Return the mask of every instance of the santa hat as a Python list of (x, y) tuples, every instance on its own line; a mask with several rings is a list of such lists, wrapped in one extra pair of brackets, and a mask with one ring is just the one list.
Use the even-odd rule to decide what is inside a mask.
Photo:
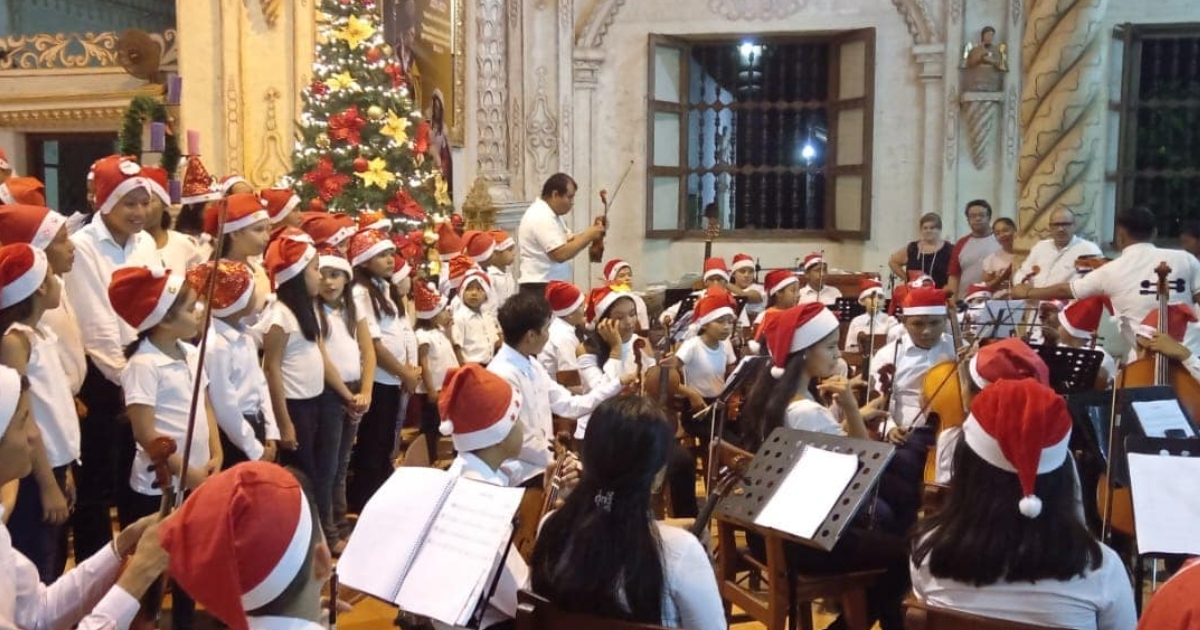
[(936, 287), (936, 282), (930, 275), (918, 275), (906, 284), (908, 287), (913, 289), (925, 287)]
[(337, 246), (352, 236), (356, 231), (356, 224), (343, 215), (339, 215), (323, 212), (304, 212), (301, 228), (311, 236), (316, 244), (326, 244)]
[(632, 294), (626, 291), (620, 290), (615, 290), (609, 286), (602, 286), (592, 290), (588, 298), (588, 304), (586, 312), (586, 318), (589, 323), (594, 325), (597, 319), (605, 314), (619, 299), (624, 298), (632, 299)]
[(945, 291), (929, 287), (911, 288), (906, 296), (903, 308), (904, 315), (908, 316), (927, 315), (947, 315), (947, 295)]
[(225, 212), (225, 220), (222, 233), (229, 234), (261, 222), (269, 222), (269, 215), (266, 209), (264, 201), (256, 195), (251, 193), (240, 193), (227, 196), (211, 207), (215, 215), (219, 218), (221, 212)]
[(213, 179), (201, 161), (198, 155), (193, 155), (188, 157), (183, 181), (181, 203), (186, 204), (203, 203), (220, 199), (222, 195), (221, 191), (214, 188)]
[(706, 281), (712, 277), (720, 277), (728, 282), (730, 275), (728, 269), (724, 260), (719, 257), (711, 257), (704, 261), (703, 272), (703, 280)]
[(859, 294), (857, 300), (861, 304), (868, 298), (873, 296), (884, 297), (884, 290), (881, 283), (877, 280), (870, 278), (862, 278), (859, 284)]
[(139, 332), (143, 332), (152, 328), (161, 322), (181, 292), (185, 290), (183, 276), (175, 274), (158, 265), (151, 267), (128, 267), (118, 268), (112, 275), (108, 288), (109, 301), (119, 317)]
[(34, 177), (9, 177), (0, 187), (0, 201), (4, 204), (20, 204), (40, 206), (46, 206), (43, 183)]
[(584, 302), (584, 296), (577, 286), (569, 282), (555, 280), (549, 282), (545, 290), (545, 296), (551, 307), (554, 317), (565, 317), (575, 312)]
[(469, 269), (463, 277), (460, 286), (460, 290), (465, 291), (472, 282), (478, 282), (480, 286), (486, 294), (490, 295), (491, 291), (491, 280), (489, 275), (483, 270), (477, 266)]
[(1070, 336), (1082, 339), (1091, 339), (1096, 333), (1101, 323), (1105, 310), (1112, 312), (1111, 302), (1107, 296), (1097, 295), (1073, 301), (1059, 314), (1059, 324)]
[(233, 315), (245, 309), (250, 303), (254, 293), (254, 280), (253, 271), (244, 263), (225, 259), (218, 261), (209, 261), (192, 267), (186, 274), (186, 280), (197, 295), (206, 295), (214, 268), (216, 275), (215, 286), (209, 306), (214, 316), (223, 318)]
[(303, 243), (316, 246), (313, 240), (309, 234), (298, 228), (291, 226), (287, 226), (273, 232), (271, 236), (271, 241), (280, 240), (286, 240)]
[(760, 337), (765, 337), (766, 345), (773, 364), (770, 374), (777, 379), (783, 376), (788, 359), (792, 354), (810, 347), (837, 330), (840, 323), (836, 315), (821, 303), (808, 303), (775, 312), (774, 316), (764, 320), (760, 330)]
[(974, 283), (968, 286), (967, 292), (964, 298), (965, 301), (980, 300), (989, 300), (993, 297), (991, 292), (986, 283)]
[(702, 296), (698, 299), (694, 308), (694, 318), (691, 324), (699, 328), (725, 316), (735, 316), (736, 303), (729, 291), (720, 287), (715, 286), (707, 288)]
[(732, 258), (731, 272), (735, 272), (743, 268), (756, 269), (756, 264), (754, 260), (749, 254), (739, 253)]
[(489, 232), (495, 243), (495, 251), (499, 252), (507, 250), (515, 246), (515, 242), (509, 234), (509, 233), (504, 230), (496, 229)]
[[(1182, 343), (1189, 324), (1198, 321), (1191, 306), (1180, 303), (1169, 304), (1167, 311), (1167, 330), (1163, 331), (1176, 341)], [(1147, 314), (1136, 331), (1137, 335), (1151, 339), (1159, 329), (1158, 322), (1158, 311), (1154, 310)]]
[(248, 181), (241, 176), (236, 174), (229, 174), (220, 179), (218, 186), (221, 195), (226, 196), (230, 195), (233, 187), (240, 183), (245, 184), (252, 187)]
[(300, 205), (301, 198), (290, 189), (272, 188), (262, 191), (261, 196), (265, 203), (271, 224), (278, 224)]
[(798, 284), (799, 279), (792, 271), (785, 269), (775, 269), (766, 274), (764, 283), (766, 292), (768, 297), (772, 296), (789, 286), (794, 284)]
[(168, 191), (169, 183), (169, 179), (168, 172), (164, 168), (156, 166), (144, 166), (142, 169), (143, 173), (149, 180), (148, 189), (151, 193), (159, 198), (165, 206), (170, 206), (172, 202)]
[(397, 253), (394, 255), (393, 272), (391, 278), (392, 283), (398, 285), (404, 280), (408, 278), (412, 275), (413, 270), (406, 259), (401, 254)]
[(463, 248), (462, 240), (449, 221), (444, 221), (437, 226), (437, 241), (436, 248), (440, 257), (443, 262), (447, 262), (462, 252)]
[(621, 259), (613, 259), (604, 264), (604, 276), (607, 282), (612, 283), (616, 282), (618, 275), (622, 269), (629, 269), (632, 271), (631, 265), (627, 262)]
[(315, 517), (299, 482), (286, 468), (270, 463), (253, 461), (240, 464), (213, 476), (195, 490), (170, 519), (164, 521), (159, 531), (162, 546), (169, 555), (168, 573), (191, 597), (233, 630), (249, 630), (246, 611), (256, 610), (278, 599), (302, 571), (313, 547)]
[(349, 277), (353, 277), (353, 269), (345, 254), (335, 247), (328, 245), (323, 245), (318, 247), (318, 267), (321, 269), (331, 268), (343, 272)]
[(30, 297), (44, 282), (49, 271), (48, 260), (43, 251), (25, 243), (14, 243), (0, 247), (0, 309), (10, 308)]
[(285, 237), (275, 239), (268, 245), (264, 258), (264, 264), (272, 281), (273, 289), (301, 274), (317, 254), (317, 249), (310, 243)]
[(812, 266), (825, 264), (825, 261), (821, 253), (814, 252), (809, 254), (804, 258), (803, 265), (803, 270), (808, 271)]
[(1042, 358), (1029, 345), (1019, 338), (1007, 338), (981, 347), (969, 362), (969, 371), (973, 381), (981, 390), (1000, 380), (1033, 379), (1044, 385), (1049, 385), (1049, 370)]
[(448, 299), (437, 291), (435, 287), (430, 284), (418, 282), (414, 284), (413, 291), (417, 318), (427, 320), (432, 319), (442, 312), (448, 305)]
[(1018, 476), (1023, 496), (1019, 499), (1018, 508), (1021, 514), (1034, 519), (1041, 513), (1042, 501), (1034, 494), (1037, 476), (1058, 469), (1067, 458), (1072, 422), (1065, 400), (1050, 388), (1032, 379), (1002, 380), (985, 389), (972, 400), (971, 413), (963, 425), (963, 440), (972, 451), (990, 465)]
[(351, 265), (356, 267), (381, 254), (395, 251), (395, 245), (384, 232), (377, 230), (364, 230), (353, 235), (350, 239), (348, 254)]
[(1140, 618), (1139, 627), (1145, 630), (1154, 629), (1197, 630), (1200, 626), (1200, 600), (1195, 596), (1200, 590), (1200, 563), (1193, 559), (1153, 594)]
[(4, 150), (0, 147), (0, 170), (4, 170), (9, 171), (13, 170), (11, 165)]
[(113, 155), (98, 160), (95, 166), (95, 199), (97, 212), (102, 215), (111, 212), (118, 202), (129, 193), (138, 189), (150, 190), (151, 180), (144, 175), (142, 167), (132, 158), (125, 156)]
[(449, 286), (454, 289), (461, 287), (468, 272), (477, 267), (472, 259), (460, 253), (449, 260), (449, 262), (443, 266), (448, 268), (447, 282)]
[(463, 252), (477, 263), (482, 264), (491, 258), (495, 250), (495, 241), (489, 232), (471, 230), (466, 232), (463, 236), (464, 248)]
[(370, 211), (366, 211), (359, 214), (357, 218), (357, 229), (360, 231), (370, 229), (379, 230), (385, 233), (391, 229), (392, 225), (391, 221), (381, 212)]
[(59, 231), (66, 222), (66, 217), (44, 206), (24, 205), (0, 205), (0, 243), (27, 243), (38, 249), (45, 249), (56, 237)]
[(13, 419), (21, 397), (20, 395), (24, 390), (21, 375), (15, 370), (7, 366), (0, 365), (0, 437), (6, 432)]
[(469, 363), (461, 367), (452, 368), (447, 372), (438, 400), (438, 411), (443, 420), (439, 428), (443, 435), (451, 435), (455, 449), (461, 453), (475, 451), (501, 443), (510, 433), (517, 421), (521, 403), (520, 393), (502, 378), (488, 371), (477, 363)]

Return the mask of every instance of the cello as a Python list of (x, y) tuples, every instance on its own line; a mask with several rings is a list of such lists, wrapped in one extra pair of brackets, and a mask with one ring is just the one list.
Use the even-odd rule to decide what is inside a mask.
[[(924, 378), (922, 392), (925, 402), (919, 418), (927, 418), (932, 414), (936, 414), (939, 422), (937, 433), (963, 425), (970, 410), (970, 379), (967, 371), (968, 365), (966, 358), (970, 353), (962, 354), (954, 361), (946, 361), (931, 367)], [(948, 296), (948, 309), (947, 314), (955, 351), (960, 352), (963, 347), (962, 335), (955, 312), (953, 296)], [(932, 482), (936, 475), (936, 448), (931, 448), (926, 459), (925, 474), (925, 482)]]

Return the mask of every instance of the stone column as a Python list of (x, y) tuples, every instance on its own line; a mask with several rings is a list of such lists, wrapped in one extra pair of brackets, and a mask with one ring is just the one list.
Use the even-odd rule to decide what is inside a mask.
[(490, 195), (496, 202), (501, 204), (515, 200), (511, 186), (512, 174), (510, 163), (509, 123), (511, 118), (508, 84), (509, 31), (506, 1), (502, 0), (480, 0), (476, 5), (477, 35), (476, 52), (478, 91), (478, 108), (476, 113), (478, 129), (478, 176), (488, 182)]
[[(573, 52), (573, 77), (574, 121), (573, 128), (564, 132), (573, 134), (573, 161), (575, 166), (572, 174), (578, 185), (575, 214), (584, 215), (584, 220), (588, 218), (587, 209), (591, 207), (589, 201), (596, 197), (597, 186), (593, 182), (597, 174), (594, 170), (593, 148), (595, 111), (595, 95), (600, 69), (605, 58), (604, 51), (599, 48), (575, 48)], [(580, 288), (590, 289), (593, 281), (585, 255), (577, 259), (574, 281)]]
[(913, 226), (925, 212), (942, 212), (940, 184), (943, 178), (938, 175), (942, 173), (943, 137), (942, 102), (943, 81), (946, 63), (945, 44), (918, 44), (912, 49), (918, 68), (918, 75), (923, 88), (923, 128), (921, 152), (923, 163), (919, 203), (913, 218)]
[(1022, 138), (1017, 172), (1019, 228), (1017, 246), (1025, 250), (1045, 235), (1049, 213), (1060, 204), (1077, 213), (1080, 235), (1095, 236), (1103, 197), (1105, 96), (1104, 55), (1108, 39), (1101, 25), (1108, 0), (1044, 0), (1030, 4), (1026, 15), (1021, 56), (1022, 86), (1019, 119)]

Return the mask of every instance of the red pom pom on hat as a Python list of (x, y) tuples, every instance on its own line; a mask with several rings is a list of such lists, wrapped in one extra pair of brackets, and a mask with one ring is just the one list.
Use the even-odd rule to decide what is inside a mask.
[(1019, 338), (1007, 338), (981, 347), (969, 363), (969, 371), (972, 379), (979, 388), (985, 388), (1000, 380), (1032, 379), (1044, 385), (1049, 385), (1049, 368), (1035, 350)]
[(15, 204), (39, 206), (46, 206), (46, 201), (44, 193), (45, 187), (43, 183), (35, 177), (11, 177), (0, 185), (0, 202), (11, 205)]
[(469, 363), (461, 367), (452, 368), (447, 372), (438, 401), (438, 411), (443, 420), (440, 429), (443, 434), (451, 435), (456, 450), (460, 452), (471, 452), (500, 443), (507, 437), (517, 422), (521, 401), (519, 393), (502, 378), (488, 371), (477, 363)]
[(161, 322), (182, 291), (186, 290), (183, 276), (172, 274), (166, 268), (157, 267), (128, 267), (118, 268), (113, 274), (107, 291), (110, 303), (119, 317), (139, 332), (149, 330)]
[(806, 303), (782, 310), (776, 311), (774, 315), (765, 318), (760, 328), (759, 337), (765, 337), (766, 345), (773, 364), (771, 373), (777, 379), (782, 377), (789, 357), (794, 353), (805, 349), (817, 343), (839, 328), (839, 319), (822, 303)]
[(30, 297), (43, 285), (49, 272), (48, 260), (44, 252), (26, 243), (13, 243), (8, 245), (0, 246), (0, 309), (5, 309), (18, 304)]
[(767, 273), (765, 277), (764, 287), (767, 291), (768, 297), (774, 295), (783, 289), (793, 284), (798, 284), (799, 280), (795, 273), (790, 270), (784, 269), (776, 269)]
[(66, 217), (44, 206), (16, 204), (18, 205), (0, 205), (0, 243), (26, 243), (43, 250), (56, 238), (60, 230), (66, 224)]
[(1097, 295), (1073, 301), (1064, 308), (1059, 315), (1059, 323), (1067, 333), (1073, 337), (1084, 339), (1090, 339), (1096, 334), (1106, 310), (1111, 313), (1113, 309), (1111, 302), (1107, 296)]
[(209, 261), (193, 267), (186, 272), (186, 278), (193, 291), (202, 296), (206, 294), (213, 271), (217, 274), (212, 300), (209, 306), (216, 317), (228, 317), (241, 311), (249, 305), (254, 293), (254, 282), (253, 271), (245, 263), (224, 259), (219, 261)]

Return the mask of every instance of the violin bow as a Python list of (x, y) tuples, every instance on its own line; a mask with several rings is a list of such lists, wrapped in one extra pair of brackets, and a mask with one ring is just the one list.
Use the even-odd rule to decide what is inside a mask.
[(616, 184), (611, 195), (608, 198), (608, 203), (605, 207), (611, 206), (627, 178), (635, 162), (634, 158), (630, 160)]

